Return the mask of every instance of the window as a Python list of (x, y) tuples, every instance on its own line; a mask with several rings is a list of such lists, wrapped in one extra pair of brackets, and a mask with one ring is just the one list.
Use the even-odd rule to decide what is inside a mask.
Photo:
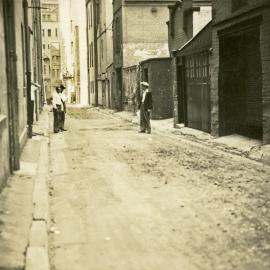
[(232, 10), (233, 12), (236, 11), (245, 6), (248, 4), (248, 0), (232, 0)]
[(91, 2), (90, 7), (90, 25), (92, 28), (92, 20), (93, 16), (92, 11), (93, 13), (92, 4)]
[(42, 30), (42, 36), (44, 37), (45, 36), (45, 32), (43, 28)]
[(58, 29), (56, 27), (55, 32), (55, 36), (58, 37)]
[(51, 29), (48, 29), (48, 37), (51, 37)]
[(94, 59), (93, 54), (93, 43), (91, 43), (90, 46), (90, 67), (93, 67), (94, 66), (94, 62), (93, 57)]
[(50, 44), (48, 44), (48, 49), (50, 49)]
[(44, 43), (43, 46), (43, 50), (47, 49), (46, 48)]
[(100, 22), (100, 5), (98, 1), (96, 4), (96, 23), (99, 24)]
[(120, 36), (120, 22), (119, 18), (116, 18), (116, 52), (120, 52), (121, 48), (121, 44), (119, 43), (121, 43)]
[(42, 20), (45, 21), (46, 19), (46, 17), (44, 13), (42, 16)]
[(144, 68), (144, 78), (143, 78), (145, 82), (148, 82), (149, 78), (148, 80), (148, 68)]
[(185, 65), (186, 65), (185, 69), (186, 77), (189, 78), (204, 78), (209, 77), (209, 67), (208, 54), (206, 53), (201, 53), (199, 54), (186, 57)]
[(51, 15), (49, 13), (47, 16), (47, 20), (50, 21), (51, 19)]

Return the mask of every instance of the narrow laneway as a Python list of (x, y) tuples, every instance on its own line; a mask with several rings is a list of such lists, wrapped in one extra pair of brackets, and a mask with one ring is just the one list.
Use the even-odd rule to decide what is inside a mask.
[(232, 269), (251, 270), (268, 270), (270, 266), (269, 256), (270, 248), (270, 229), (269, 168), (236, 156), (200, 149), (169, 137), (155, 134), (149, 135), (137, 133), (136, 127), (113, 117), (81, 109), (69, 109), (67, 124), (68, 132), (50, 135), (50, 177), (49, 184), (50, 206), (50, 261), (53, 270), (173, 270), (228, 270)]

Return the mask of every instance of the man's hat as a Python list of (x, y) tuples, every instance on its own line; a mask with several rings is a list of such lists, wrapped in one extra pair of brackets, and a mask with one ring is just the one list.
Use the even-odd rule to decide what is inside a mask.
[(149, 87), (149, 84), (146, 82), (141, 82), (140, 84), (144, 86)]
[(62, 83), (60, 86), (61, 89), (65, 89), (66, 88)]

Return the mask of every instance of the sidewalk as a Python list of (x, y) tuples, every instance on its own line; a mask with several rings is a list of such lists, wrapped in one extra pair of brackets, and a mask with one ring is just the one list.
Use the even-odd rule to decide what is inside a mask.
[[(46, 152), (48, 145), (48, 112), (45, 107), (44, 111), (40, 116), (40, 120), (33, 125), (33, 138), (28, 140), (21, 156), (20, 170), (15, 172), (8, 180), (6, 186), (0, 194), (0, 269), (10, 270), (17, 269), (32, 270), (47, 269), (44, 260), (44, 257), (46, 261), (46, 237), (47, 233), (46, 224), (46, 219), (48, 219), (48, 205), (46, 205), (46, 199), (47, 193), (46, 184), (47, 172), (48, 168), (47, 163), (48, 156)], [(37, 260), (39, 266), (37, 267)]]
[[(173, 119), (155, 120), (151, 120), (152, 128), (155, 131), (177, 136), (192, 142), (199, 143), (208, 147), (213, 148), (213, 147), (222, 151), (241, 156), (257, 161), (261, 162), (267, 165), (270, 165), (270, 145), (261, 145), (260, 141), (252, 139), (236, 134), (228, 136), (216, 138), (207, 133), (203, 132), (199, 130), (193, 129), (186, 127), (181, 127), (180, 125), (176, 128), (173, 127)], [(90, 107), (89, 110), (94, 110), (117, 117), (125, 121), (131, 122), (134, 124), (138, 125), (138, 117), (134, 113), (125, 111), (116, 112), (112, 110), (94, 107)]]

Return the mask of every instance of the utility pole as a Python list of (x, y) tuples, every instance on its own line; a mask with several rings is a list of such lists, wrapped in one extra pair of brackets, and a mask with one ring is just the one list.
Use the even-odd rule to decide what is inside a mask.
[(26, 62), (26, 79), (27, 109), (27, 117), (28, 133), (28, 137), (32, 139), (32, 134), (33, 114), (33, 108), (31, 100), (31, 64), (30, 43), (30, 37), (28, 21), (28, 2), (29, 1), (25, 0), (23, 1), (24, 15), (24, 22), (25, 38), (25, 42)]

